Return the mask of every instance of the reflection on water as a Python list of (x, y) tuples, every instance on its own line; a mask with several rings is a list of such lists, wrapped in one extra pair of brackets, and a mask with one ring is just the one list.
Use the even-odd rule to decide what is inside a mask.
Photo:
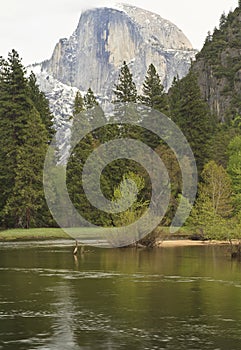
[(92, 349), (208, 349), (213, 350), (240, 349), (241, 329), (241, 265), (237, 262), (232, 262), (225, 254), (225, 248), (201, 247), (160, 248), (152, 251), (129, 249), (108, 250), (91, 248), (88, 253), (75, 257), (71, 254), (73, 246), (65, 245), (8, 245), (0, 245), (0, 348), (5, 350), (28, 349)]

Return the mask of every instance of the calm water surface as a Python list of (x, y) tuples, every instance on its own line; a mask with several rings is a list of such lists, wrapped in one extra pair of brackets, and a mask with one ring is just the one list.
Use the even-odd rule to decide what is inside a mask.
[(151, 251), (126, 249), (115, 250), (90, 248), (91, 251), (75, 259), (72, 253), (72, 246), (55, 244), (42, 245), (22, 244), (0, 244), (0, 349), (8, 350), (47, 349), (89, 350), (96, 349), (173, 349), (241, 350), (241, 263), (231, 261), (225, 253), (225, 248), (203, 247), (162, 248)]

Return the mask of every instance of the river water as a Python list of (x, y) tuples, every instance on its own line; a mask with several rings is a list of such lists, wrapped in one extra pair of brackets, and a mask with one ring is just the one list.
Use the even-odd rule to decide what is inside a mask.
[(116, 249), (107, 249), (89, 248), (88, 252), (75, 258), (72, 253), (74, 244), (27, 244), (0, 244), (0, 349), (8, 350), (47, 349), (65, 350), (114, 349), (166, 349), (177, 350), (184, 349), (237, 350), (241, 348), (241, 263), (230, 260), (224, 247), (195, 247), (159, 248), (154, 250)]

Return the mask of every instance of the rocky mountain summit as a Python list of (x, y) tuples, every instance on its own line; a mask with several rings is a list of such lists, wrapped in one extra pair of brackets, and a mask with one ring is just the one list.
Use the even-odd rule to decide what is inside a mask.
[(69, 39), (60, 39), (55, 48), (51, 58), (38, 65), (28, 67), (36, 74), (40, 87), (50, 100), (51, 107), (56, 117), (63, 117), (70, 114), (72, 101), (77, 89), (85, 91), (90, 87), (101, 100), (111, 100), (113, 87), (117, 80), (120, 68), (124, 60), (127, 62), (133, 74), (133, 78), (139, 92), (149, 64), (153, 63), (156, 67), (165, 88), (169, 88), (174, 77), (178, 75), (180, 78), (186, 75), (190, 66), (191, 59), (194, 59), (196, 52), (189, 41), (179, 28), (172, 23), (153, 13), (133, 6), (123, 4), (110, 8), (104, 7), (87, 10), (82, 13), (77, 28)]

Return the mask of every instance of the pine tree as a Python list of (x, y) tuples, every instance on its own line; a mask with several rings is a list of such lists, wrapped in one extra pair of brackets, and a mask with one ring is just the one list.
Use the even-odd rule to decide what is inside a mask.
[(42, 176), (43, 164), (46, 151), (48, 136), (48, 132), (30, 96), (28, 81), (25, 75), (25, 70), (17, 53), (14, 49), (9, 55), (7, 60), (1, 59), (0, 80), (0, 172), (1, 195), (0, 206), (1, 223), (9, 227), (20, 225), (27, 228), (33, 222), (34, 217), (40, 216), (40, 209), (45, 205), (42, 186)]
[[(69, 194), (72, 201), (75, 207), (86, 220), (93, 223), (102, 225), (103, 221), (99, 211), (91, 205), (87, 198), (83, 188), (82, 174), (84, 165), (87, 159), (99, 142), (99, 138), (102, 133), (102, 129), (98, 130), (95, 130), (88, 134), (76, 144), (69, 159), (67, 170), (67, 176), (66, 181)], [(83, 99), (78, 91), (75, 98), (73, 113), (73, 122), (71, 139), (71, 143), (75, 144), (79, 137), (79, 132), (91, 128), (91, 123), (99, 118), (103, 118), (104, 114), (91, 88), (89, 88)], [(96, 181), (92, 181), (93, 173), (92, 172), (88, 179), (92, 187), (96, 185)], [(95, 164), (93, 164), (93, 171), (96, 169)]]
[(176, 156), (172, 150), (165, 144), (163, 143), (159, 143), (158, 147), (154, 150), (159, 156), (162, 160), (165, 165), (166, 169), (167, 169), (170, 180), (170, 186), (171, 191), (170, 196), (169, 207), (167, 212), (163, 220), (163, 224), (166, 225), (170, 225), (171, 221), (174, 216), (177, 209), (179, 203), (178, 200), (178, 196), (181, 192), (182, 186), (182, 178), (179, 165)]
[(115, 87), (114, 91), (115, 97), (114, 103), (115, 102), (131, 102), (136, 103), (137, 101), (137, 92), (135, 84), (133, 81), (133, 78), (128, 66), (125, 61), (124, 62), (121, 68), (118, 80), (118, 83), (114, 85)]
[(219, 25), (220, 29), (222, 29), (225, 25), (227, 21), (227, 16), (226, 18), (225, 12), (223, 12), (220, 18)]
[(17, 147), (23, 144), (22, 134), (21, 131), (26, 121), (26, 112), (28, 113), (31, 107), (31, 102), (27, 93), (27, 81), (25, 77), (25, 71), (18, 54), (14, 49), (8, 56), (7, 60), (1, 58), (0, 77), (0, 170), (1, 195), (0, 200), (0, 211), (2, 210), (11, 192), (14, 185), (16, 160)]
[(97, 99), (96, 98), (91, 88), (89, 88), (85, 96), (84, 97), (84, 105), (85, 109), (90, 109), (98, 105)]
[(212, 40), (212, 36), (211, 31), (208, 31), (207, 36), (205, 40), (205, 44), (207, 44), (211, 42)]
[[(149, 68), (148, 68), (144, 83), (143, 84), (143, 95), (140, 96), (139, 99), (142, 103), (142, 104), (166, 114), (168, 113), (168, 100), (167, 95), (164, 91), (164, 87), (161, 83), (160, 78), (158, 74), (154, 65), (150, 64)], [(146, 129), (142, 131), (142, 138), (144, 142), (154, 149), (160, 144), (160, 138)]]
[(199, 88), (196, 75), (191, 71), (186, 77), (181, 80), (175, 80), (169, 92), (169, 101), (171, 117), (174, 122), (178, 125), (186, 137), (191, 147), (196, 159), (198, 170), (201, 171), (204, 164), (209, 159), (208, 150), (208, 143), (215, 126), (214, 120), (210, 113), (208, 106), (201, 96), (200, 88)]
[(37, 219), (39, 211), (43, 209), (45, 204), (42, 181), (43, 175), (43, 168), (44, 160), (47, 149), (47, 140), (48, 134), (46, 129), (42, 122), (39, 114), (34, 107), (28, 116), (23, 132), (24, 143), (17, 148), (15, 172), (14, 185), (3, 210), (3, 220), (6, 227), (19, 227), (28, 228), (31, 226), (35, 226), (38, 224)]
[(74, 102), (73, 110), (73, 114), (74, 116), (78, 114), (83, 111), (84, 111), (85, 107), (84, 106), (84, 100), (80, 92), (81, 91), (77, 91)]
[(237, 125), (231, 127), (227, 127), (227, 125), (221, 124), (222, 125), (218, 125), (218, 126), (210, 140), (209, 147), (208, 146), (210, 158), (215, 160), (217, 164), (221, 165), (225, 168), (227, 168), (228, 161), (229, 157), (227, 150), (230, 143), (233, 138), (238, 134), (239, 130), (239, 126)]
[[(83, 181), (82, 177), (83, 173), (83, 169), (86, 161), (99, 142), (98, 137), (98, 130), (87, 134), (75, 146), (69, 159), (67, 169), (67, 176), (66, 181), (69, 195), (75, 207), (86, 220), (98, 225), (103, 225), (106, 221), (104, 213), (100, 213), (97, 209), (93, 207), (87, 198), (83, 188)], [(73, 122), (71, 139), (71, 143), (75, 144), (79, 137), (79, 130), (86, 130), (90, 125), (92, 121), (87, 119), (97, 117), (95, 111), (101, 112), (98, 105), (96, 108), (85, 111), (73, 117)], [(93, 192), (95, 191), (96, 182), (93, 178), (96, 167), (94, 163), (92, 167), (93, 171), (89, 175), (87, 179)]]
[(165, 94), (163, 85), (161, 83), (160, 78), (158, 74), (154, 65), (150, 64), (143, 85), (143, 94), (140, 98), (141, 102), (145, 105), (149, 107), (153, 108), (161, 112), (166, 113), (168, 110), (168, 104), (167, 95)]
[[(119, 135), (122, 137), (127, 137), (139, 139), (141, 138), (139, 129), (131, 124), (130, 121), (138, 122), (139, 118), (139, 114), (136, 109), (135, 103), (137, 103), (137, 92), (135, 84), (131, 73), (128, 66), (124, 60), (124, 62), (119, 73), (118, 82), (113, 86), (115, 87), (113, 91), (115, 96), (113, 103), (117, 103), (116, 104), (114, 112), (114, 117), (115, 121), (120, 121), (119, 130)], [(123, 105), (128, 102), (130, 104)], [(120, 103), (120, 105), (117, 104)]]
[(39, 88), (36, 77), (32, 71), (28, 79), (29, 95), (29, 96), (35, 107), (39, 113), (42, 120), (42, 122), (45, 126), (48, 132), (48, 136), (49, 142), (52, 138), (54, 133), (53, 122), (52, 123), (53, 116), (51, 113), (49, 105), (49, 101), (47, 99), (45, 95)]

